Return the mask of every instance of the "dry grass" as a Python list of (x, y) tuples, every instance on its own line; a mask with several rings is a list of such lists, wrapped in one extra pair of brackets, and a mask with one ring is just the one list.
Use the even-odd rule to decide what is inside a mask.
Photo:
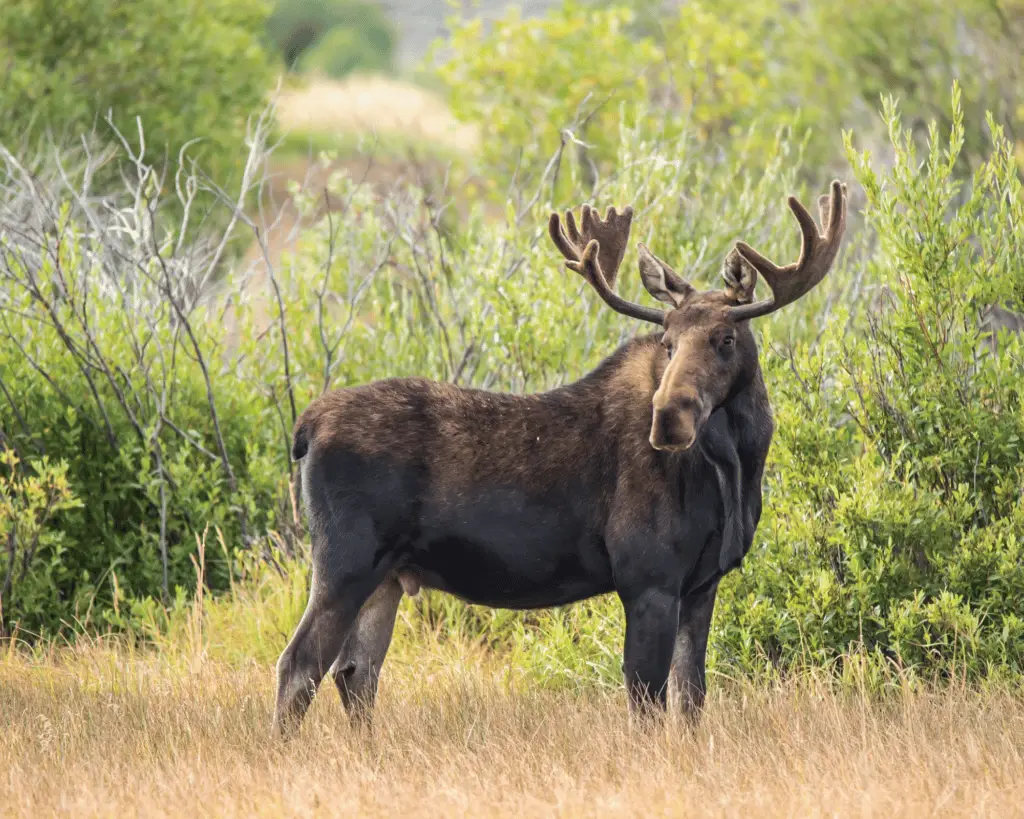
[(456, 121), (443, 101), (436, 95), (411, 83), (387, 77), (355, 75), (342, 81), (318, 77), (301, 86), (283, 90), (278, 99), (278, 119), (286, 130), (332, 133), (341, 131), (384, 135), (398, 134), (404, 137), (436, 142), (458, 151), (471, 152), (476, 149), (479, 137), (476, 128)]
[(649, 732), (629, 729), (621, 694), (547, 692), (512, 681), (508, 671), (476, 661), (472, 652), (429, 648), (418, 661), (398, 656), (385, 675), (375, 733), (365, 737), (348, 728), (333, 690), (323, 689), (298, 740), (282, 746), (269, 737), (273, 670), (260, 664), (241, 669), (197, 659), (189, 663), (92, 646), (33, 662), (19, 654), (0, 662), (0, 814), (6, 817), (51, 815), (166, 816), (396, 815), (431, 816), (721, 815), (726, 816), (1011, 816), (1024, 814), (1024, 700), (1008, 693), (911, 693), (875, 703), (807, 681), (771, 690), (718, 686), (701, 727), (693, 734), (674, 724)]

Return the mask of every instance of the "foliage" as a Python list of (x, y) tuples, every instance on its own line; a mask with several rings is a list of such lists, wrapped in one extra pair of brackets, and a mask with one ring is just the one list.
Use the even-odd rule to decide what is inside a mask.
[(56, 584), (53, 579), (64, 571), (62, 556), (64, 549), (63, 533), (51, 526), (51, 519), (60, 512), (81, 507), (81, 501), (74, 496), (67, 481), (67, 467), (66, 463), (52, 464), (44, 457), (23, 465), (13, 449), (0, 449), (0, 574), (0, 636), (5, 632), (4, 606), (14, 615), (31, 616), (52, 606), (51, 594)]
[[(594, 155), (606, 160), (615, 150), (621, 114), (619, 100), (613, 98), (624, 88), (645, 94), (650, 81), (643, 70), (662, 61), (660, 50), (647, 37), (636, 41), (626, 30), (635, 17), (630, 10), (614, 8), (583, 13), (582, 4), (570, 0), (541, 19), (522, 19), (514, 7), (488, 30), (480, 19), (455, 24), (449, 46), (450, 56), (437, 70), (447, 89), (453, 112), (459, 117), (482, 125), (483, 162), (509, 178), (519, 164), (529, 168), (550, 154), (559, 141), (560, 130), (577, 124), (578, 111), (590, 118), (586, 126), (577, 126), (578, 136), (594, 145)], [(601, 71), (579, 71), (582, 54), (601, 54)], [(590, 110), (580, 111), (585, 102), (591, 102)]]
[[(514, 9), (488, 28), (477, 20), (453, 21), (452, 42), (435, 54), (436, 69), (456, 115), (483, 128), (484, 164), (495, 173), (497, 191), (514, 174), (538, 173), (567, 128), (588, 145), (588, 155), (604, 173), (616, 171), (619, 125), (636, 123), (636, 106), (652, 102), (658, 111), (654, 132), (693, 127), (694, 137), (712, 143), (729, 160), (734, 135), (758, 121), (768, 132), (781, 125), (811, 131), (807, 157), (813, 166), (841, 163), (840, 127), (856, 126), (865, 140), (885, 139), (873, 126), (881, 93), (898, 95), (907, 121), (922, 132), (933, 119), (948, 130), (947, 93), (955, 78), (964, 83), (965, 108), (970, 121), (981, 122), (990, 111), (1012, 139), (1019, 126), (1022, 73), (1018, 46), (1024, 21), (1021, 4), (983, 0), (915, 0), (911, 2), (822, 0), (793, 3), (780, 0), (725, 0), (664, 5), (648, 0), (602, 0), (594, 7), (579, 0), (565, 0), (540, 18), (522, 19)], [(960, 160), (968, 171), (981, 161), (987, 149), (979, 129), (969, 134)]]
[[(58, 571), (51, 571), (49, 552), (37, 551), (29, 573), (43, 586), (31, 607), (9, 607), (4, 615), (31, 631), (81, 619), (99, 594), (95, 618), (102, 624), (105, 609), (119, 587), (125, 596), (158, 593), (166, 599), (175, 586), (190, 582), (194, 531), (207, 522), (223, 526), (238, 543), (255, 527), (264, 531), (277, 503), (286, 503), (287, 465), (282, 480), (260, 439), (267, 410), (217, 378), (217, 346), (223, 338), (208, 309), (197, 302), (196, 290), (214, 275), (232, 229), (229, 224), (217, 245), (205, 239), (186, 245), (194, 202), (203, 195), (198, 174), (178, 175), (180, 197), (160, 195), (158, 170), (139, 164), (140, 178), (125, 177), (122, 195), (93, 201), (72, 185), (87, 185), (103, 155), (82, 150), (42, 163), (53, 178), (34, 174), (8, 154), (0, 153), (5, 208), (0, 216), (0, 386), (3, 397), (0, 428), (21, 454), (60, 454), (72, 492), (84, 503), (54, 516), (48, 524), (62, 537)], [(176, 234), (161, 235), (162, 214), (169, 209), (183, 214)], [(224, 566), (211, 570), (213, 585), (226, 582)]]
[[(866, 239), (846, 250), (863, 300), (836, 307), (818, 336), (776, 323), (765, 326), (762, 353), (777, 420), (766, 483), (766, 505), (755, 546), (743, 567), (722, 583), (712, 639), (711, 666), (720, 674), (771, 678), (815, 667), (831, 668), (844, 679), (874, 688), (956, 677), (1017, 680), (1024, 667), (1024, 467), (1020, 455), (1024, 416), (1020, 385), (1024, 364), (1023, 339), (1003, 333), (995, 350), (980, 315), (993, 302), (1020, 306), (1023, 283), (1018, 262), (1024, 214), (1012, 142), (989, 120), (990, 152), (969, 182), (956, 175), (967, 134), (958, 88), (954, 88), (949, 138), (943, 141), (934, 125), (923, 157), (890, 100), (884, 111), (895, 163), (885, 171), (877, 170), (870, 154), (849, 152), (854, 171), (866, 195)], [(427, 596), (415, 605), (415, 621), (438, 634), (473, 635), (553, 686), (578, 686), (582, 677), (616, 686), (620, 677), (621, 609), (613, 599), (525, 616), (467, 608), (440, 596)]]
[[(952, 127), (947, 100), (950, 84), (958, 80), (963, 90), (963, 105), (968, 121), (981, 123), (989, 112), (1012, 139), (1021, 122), (1020, 102), (1024, 82), (1018, 44), (1024, 29), (1024, 7), (1016, 0), (913, 0), (897, 3), (879, 0), (850, 3), (839, 0), (827, 0), (808, 4), (802, 23), (817, 33), (818, 55), (813, 59), (815, 75), (832, 78), (823, 83), (801, 82), (801, 90), (820, 104), (827, 119), (849, 122), (853, 106), (874, 110), (884, 95), (899, 98), (904, 122), (922, 135), (933, 120), (945, 131)], [(980, 127), (968, 133), (959, 157), (968, 172), (984, 160), (988, 147)]]
[[(68, 481), (84, 505), (52, 522), (67, 540), (62, 573), (51, 585), (52, 606), (46, 612), (8, 611), (27, 630), (50, 630), (75, 618), (74, 600), (95, 599), (94, 622), (109, 622), (114, 600), (153, 596), (168, 601), (194, 585), (195, 536), (207, 525), (219, 527), (231, 548), (261, 549), (268, 532), (279, 531), (289, 544), (294, 527), (288, 440), (296, 412), (327, 387), (363, 382), (386, 375), (422, 375), (496, 389), (537, 390), (574, 378), (598, 362), (631, 328), (621, 318), (601, 309), (576, 275), (558, 271), (546, 239), (546, 210), (537, 202), (510, 202), (507, 220), (487, 220), (479, 202), (456, 231), (440, 206), (444, 198), (415, 189), (382, 200), (355, 175), (334, 174), (327, 191), (341, 210), (300, 234), (295, 249), (270, 267), (271, 288), (262, 293), (241, 276), (230, 284), (232, 304), (195, 296), (216, 271), (218, 242), (186, 243), (182, 232), (152, 233), (151, 214), (177, 202), (156, 190), (153, 168), (97, 209), (67, 181), (89, 176), (88, 170), (49, 179), (32, 178), (9, 163), (4, 195), (16, 216), (0, 219), (0, 384), (7, 400), (0, 404), (0, 427), (23, 452), (57, 453), (68, 462)], [(759, 245), (774, 253), (779, 243), (763, 238), (784, 215), (781, 209), (763, 210), (764, 201), (780, 201), (794, 186), (790, 146), (780, 134), (764, 174), (735, 174), (679, 139), (676, 162), (663, 162), (657, 145), (626, 136), (631, 166), (604, 194), (611, 203), (631, 198), (647, 215), (636, 226), (636, 238), (681, 258), (698, 279), (718, 276), (718, 260), (736, 234), (760, 235)], [(222, 590), (229, 581), (228, 563), (209, 562), (205, 583)], [(310, 215), (321, 204), (322, 190), (297, 195), (299, 211)], [(708, 207), (680, 214), (677, 207), (685, 191)], [(623, 276), (622, 289), (639, 299), (640, 278)], [(196, 191), (201, 180), (183, 176), (177, 189)], [(75, 167), (75, 155), (62, 155), (60, 165)], [(730, 220), (713, 218), (732, 207)]]
[[(227, 642), (254, 645), (265, 660), (299, 610), (304, 577), (291, 562), (300, 551), (287, 445), (295, 413), (325, 389), (392, 375), (419, 375), (493, 389), (531, 392), (578, 378), (637, 328), (600, 307), (582, 281), (560, 269), (544, 237), (548, 211), (577, 203), (584, 173), (559, 147), (565, 124), (604, 166), (586, 191), (601, 205), (632, 203), (638, 212), (633, 233), (703, 287), (712, 284), (726, 249), (741, 236), (775, 259), (795, 258), (797, 233), (783, 205), (785, 194), (824, 190), (827, 177), (800, 184), (804, 144), (787, 124), (785, 72), (828, 55), (781, 63), (775, 49), (785, 29), (767, 0), (757, 15), (737, 0), (710, 8), (694, 2), (677, 11), (666, 47), (620, 7), (573, 15), (572, 3), (537, 23), (506, 17), (489, 36), (467, 25), (456, 34), (456, 46), (479, 58), (441, 68), (466, 94), (455, 103), (490, 129), (485, 163), (517, 180), (505, 190), (503, 219), (476, 201), (458, 221), (419, 187), (381, 195), (345, 172), (331, 175), (326, 190), (298, 192), (295, 205), (308, 218), (329, 199), (332, 215), (300, 230), (293, 252), (262, 259), (263, 292), (243, 276), (230, 283), (230, 305), (205, 289), (221, 255), (217, 239), (190, 244), (187, 230), (154, 231), (152, 215), (195, 190), (200, 178), (183, 175), (171, 192), (146, 165), (100, 208), (72, 184), (90, 173), (38, 179), (5, 154), (5, 215), (0, 216), (0, 431), (21, 453), (62, 458), (71, 505), (47, 518), (21, 588), (34, 589), (30, 603), (15, 595), (3, 618), (30, 630), (54, 631), (91, 605), (95, 624), (135, 630), (152, 639), (197, 625), (194, 591), (229, 589), (274, 615), (257, 621), (212, 602), (202, 610)], [(886, 668), (926, 676), (999, 676), (1021, 672), (1024, 523), (1020, 339), (1002, 338), (996, 354), (986, 344), (977, 318), (989, 303), (1018, 304), (1024, 290), (1018, 269), (1022, 208), (1013, 142), (991, 119), (988, 150), (956, 95), (945, 141), (935, 125), (923, 147), (903, 131), (894, 103), (885, 108), (886, 153), (847, 150), (863, 197), (865, 226), (852, 225), (843, 264), (799, 306), (757, 323), (778, 426), (767, 477), (765, 514), (746, 567), (723, 584), (712, 643), (714, 667), (724, 673), (759, 677), (820, 665), (888, 680)], [(406, 607), (406, 627), (475, 641), (528, 666), (552, 686), (577, 685), (584, 674), (613, 685), (620, 677), (621, 611), (613, 598), (544, 613), (491, 612), (427, 593)], [(641, 97), (614, 101), (576, 119), (646, 64)], [(567, 81), (583, 48), (609, 54), (607, 72)], [(223, 556), (206, 556), (203, 534), (211, 525), (223, 532)], [(638, 277), (622, 273), (624, 296), (641, 299)], [(524, 63), (506, 53), (529, 46), (537, 59)], [(670, 89), (668, 113), (646, 102)], [(965, 151), (975, 151), (973, 178), (963, 178)], [(32, 166), (57, 168), (53, 156)]]
[(267, 36), (288, 67), (303, 70), (318, 70), (332, 77), (341, 77), (355, 70), (388, 71), (392, 68), (394, 45), (396, 38), (395, 28), (378, 4), (364, 0), (279, 0), (266, 23)]
[(1024, 214), (1012, 145), (990, 119), (993, 150), (968, 184), (954, 174), (965, 139), (963, 112), (956, 91), (948, 141), (933, 125), (925, 157), (920, 157), (891, 100), (884, 110), (896, 161), (891, 170), (879, 173), (868, 153), (850, 153), (854, 171), (868, 198), (864, 215), (880, 249), (864, 261), (871, 281), (890, 288), (891, 296), (874, 302), (849, 331), (843, 309), (816, 347), (801, 343), (771, 369), (777, 419), (765, 519), (747, 570), (730, 585), (718, 618), (721, 659), (749, 670), (761, 657), (779, 667), (834, 661), (847, 646), (861, 646), (874, 659), (934, 675), (1019, 674), (1024, 667), (1024, 508), (1022, 503), (1024, 415), (1021, 397), (1022, 339), (1002, 337), (994, 354), (979, 319), (989, 303), (1013, 303), (1022, 290), (1018, 251), (1024, 231)]
[[(660, 38), (636, 31), (637, 12), (621, 5), (589, 10), (580, 0), (566, 0), (540, 19), (522, 19), (515, 8), (487, 29), (480, 20), (455, 22), (451, 42), (437, 69), (456, 115), (482, 125), (485, 165), (502, 173), (498, 180), (529, 172), (558, 145), (566, 128), (587, 145), (590, 158), (605, 166), (618, 153), (620, 125), (630, 126), (638, 121), (638, 111), (659, 121), (651, 131), (670, 139), (692, 126), (693, 135), (702, 140), (728, 140), (750, 127), (767, 108), (764, 54), (750, 29), (702, 2), (682, 4), (660, 27)], [(793, 122), (780, 116), (774, 125)], [(597, 59), (595, 70), (584, 70)]]
[(234, 148), (249, 116), (261, 107), (271, 79), (269, 63), (257, 37), (267, 11), (264, 0), (186, 0), (168, 3), (157, 0), (79, 0), (70, 4), (53, 0), (8, 0), (0, 5), (0, 61), (3, 92), (0, 96), (0, 143), (14, 149), (20, 143), (34, 147), (45, 133), (53, 132), (57, 140), (75, 143), (95, 126), (105, 142), (116, 138), (102, 120), (110, 113), (114, 125), (134, 145), (140, 137), (137, 120), (144, 128), (146, 160), (152, 165), (168, 158), (175, 163), (183, 149), (224, 185), (240, 167), (240, 157)]
[(350, 27), (335, 27), (324, 34), (316, 44), (304, 52), (298, 63), (299, 70), (308, 73), (318, 73), (334, 78), (341, 78), (358, 71), (388, 73), (393, 69), (391, 49), (383, 50), (365, 37), (365, 32)]

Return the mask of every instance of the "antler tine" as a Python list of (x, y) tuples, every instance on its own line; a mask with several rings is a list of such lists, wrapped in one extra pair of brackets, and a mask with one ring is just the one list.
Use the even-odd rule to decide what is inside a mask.
[(558, 213), (552, 213), (549, 219), (549, 234), (556, 247), (566, 260), (566, 266), (579, 274), (594, 288), (605, 303), (621, 314), (660, 325), (664, 322), (665, 311), (629, 302), (616, 294), (613, 288), (627, 245), (633, 213), (632, 207), (627, 206), (620, 215), (615, 208), (608, 208), (605, 219), (601, 220), (597, 211), (588, 205), (583, 205), (581, 222), (582, 230), (578, 229), (571, 210), (566, 213), (564, 230)]
[(731, 308), (731, 315), (738, 320), (756, 318), (773, 312), (797, 300), (816, 286), (829, 271), (837, 255), (846, 224), (846, 185), (836, 180), (832, 182), (830, 195), (819, 197), (818, 207), (824, 233), (820, 232), (811, 215), (799, 200), (791, 196), (787, 202), (799, 224), (802, 235), (801, 253), (797, 262), (780, 267), (742, 241), (736, 243), (737, 253), (764, 277), (772, 291), (772, 298), (749, 305), (741, 305)]
[[(551, 239), (562, 256), (569, 260), (579, 260), (579, 255), (574, 245), (566, 235), (561, 223), (559, 213), (552, 213), (549, 218), (548, 232)], [(566, 226), (570, 231), (575, 231), (575, 222), (570, 211), (566, 212)]]

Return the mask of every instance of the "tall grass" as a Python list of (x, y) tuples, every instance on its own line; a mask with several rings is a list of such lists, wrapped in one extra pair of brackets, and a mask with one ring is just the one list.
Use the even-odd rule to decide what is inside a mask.
[(400, 650), (385, 669), (375, 725), (370, 733), (350, 728), (334, 691), (322, 690), (297, 740), (281, 745), (270, 737), (273, 669), (265, 663), (231, 664), (200, 656), (185, 664), (180, 654), (141, 652), (121, 643), (82, 639), (73, 647), (30, 656), (11, 649), (0, 661), (0, 800), (3, 816), (334, 816), (491, 816), (660, 815), (683, 816), (1019, 816), (1024, 787), (1024, 701), (1003, 690), (975, 691), (955, 686), (939, 691), (900, 690), (883, 697), (836, 687), (832, 678), (809, 674), (770, 687), (741, 683), (715, 686), (703, 723), (693, 731), (671, 720), (648, 730), (629, 725), (624, 694), (592, 686), (574, 690), (550, 690), (528, 685), (500, 662), (466, 642), (422, 640), (415, 658)]

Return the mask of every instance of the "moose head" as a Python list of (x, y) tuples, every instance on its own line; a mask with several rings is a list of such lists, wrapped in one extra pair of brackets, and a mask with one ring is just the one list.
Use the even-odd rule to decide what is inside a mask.
[[(794, 196), (787, 200), (802, 232), (802, 248), (798, 261), (784, 266), (777, 265), (740, 240), (727, 256), (723, 265), (724, 289), (698, 291), (642, 244), (638, 244), (640, 274), (647, 292), (670, 307), (661, 310), (624, 300), (613, 289), (628, 241), (634, 210), (609, 208), (604, 221), (591, 206), (584, 205), (579, 228), (571, 211), (566, 213), (564, 227), (558, 213), (550, 215), (549, 234), (571, 270), (580, 274), (609, 306), (619, 313), (664, 327), (662, 342), (667, 358), (652, 404), (651, 444), (655, 449), (674, 452), (690, 449), (713, 410), (724, 404), (754, 377), (758, 367), (757, 348), (748, 321), (771, 313), (801, 298), (825, 277), (837, 254), (846, 224), (846, 185), (834, 180), (830, 193), (818, 199), (822, 232), (806, 208)], [(754, 302), (753, 295), (759, 273), (773, 291), (770, 299)]]

